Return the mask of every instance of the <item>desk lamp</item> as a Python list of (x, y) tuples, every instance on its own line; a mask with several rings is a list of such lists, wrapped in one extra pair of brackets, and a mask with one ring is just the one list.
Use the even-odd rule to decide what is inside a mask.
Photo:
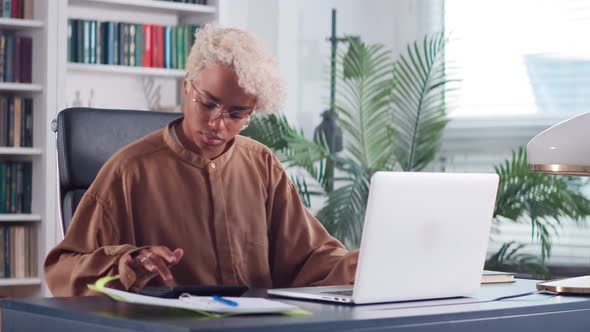
[[(529, 163), (533, 171), (551, 174), (586, 176), (590, 176), (590, 113), (586, 113), (571, 118), (549, 128), (534, 137), (527, 145), (527, 154)], [(553, 281), (537, 283), (537, 289), (551, 291), (559, 293), (590, 294), (590, 275)]]

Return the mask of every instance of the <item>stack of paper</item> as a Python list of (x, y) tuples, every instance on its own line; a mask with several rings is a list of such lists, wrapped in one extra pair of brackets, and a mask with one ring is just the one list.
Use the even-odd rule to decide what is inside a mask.
[(300, 310), (297, 306), (263, 298), (233, 297), (224, 297), (223, 299), (231, 301), (235, 305), (230, 305), (216, 301), (210, 296), (184, 296), (178, 299), (168, 299), (142, 295), (119, 290), (105, 287), (99, 288), (92, 287), (92, 289), (99, 291), (108, 295), (117, 300), (132, 303), (170, 307), (186, 309), (202, 312), (223, 313), (257, 314), (264, 313), (287, 313)]

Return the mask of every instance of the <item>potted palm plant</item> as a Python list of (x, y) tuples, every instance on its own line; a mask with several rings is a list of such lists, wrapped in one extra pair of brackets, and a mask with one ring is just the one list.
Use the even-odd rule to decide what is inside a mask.
[[(336, 107), (339, 123), (344, 133), (344, 151), (337, 154), (331, 152), (323, 141), (315, 142), (305, 137), (302, 131), (291, 126), (283, 115), (272, 115), (255, 118), (244, 134), (265, 144), (275, 151), (287, 167), (305, 169), (306, 176), (293, 176), (293, 181), (297, 185), (303, 200), (309, 207), (311, 195), (325, 196), (325, 203), (316, 216), (333, 235), (350, 247), (358, 247), (371, 175), (378, 170), (401, 171), (421, 171), (430, 165), (440, 150), (443, 131), (449, 121), (448, 112), (456, 80), (451, 77), (452, 69), (445, 66), (444, 53), (446, 42), (443, 34), (436, 34), (408, 45), (405, 52), (394, 60), (390, 52), (380, 45), (366, 45), (350, 40), (351, 51), (345, 59), (343, 52), (339, 56), (339, 65), (345, 67), (346, 76), (339, 76)], [(504, 222), (530, 222), (532, 229), (531, 235), (542, 243), (540, 256), (519, 254), (522, 244), (506, 243), (489, 261), (489, 267), (523, 267), (543, 273), (543, 262), (550, 255), (551, 236), (556, 234), (563, 216), (579, 221), (590, 214), (590, 201), (581, 194), (579, 180), (569, 177), (554, 177), (530, 172), (522, 149), (514, 153), (513, 159), (495, 168), (502, 178), (495, 216), (495, 227)], [(331, 163), (336, 171), (325, 166)]]

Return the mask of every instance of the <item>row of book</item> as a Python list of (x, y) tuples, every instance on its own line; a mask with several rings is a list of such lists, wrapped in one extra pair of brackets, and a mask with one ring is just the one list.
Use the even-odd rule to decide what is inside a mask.
[(16, 36), (11, 33), (4, 32), (0, 32), (0, 82), (13, 82), (32, 83), (32, 38), (24, 36)]
[(32, 189), (32, 165), (31, 161), (4, 161), (0, 163), (0, 213), (31, 213)]
[(36, 277), (38, 273), (37, 270), (37, 247), (36, 230), (34, 226), (16, 225), (0, 225), (0, 278), (21, 278)]
[(11, 95), (0, 95), (0, 146), (11, 147), (33, 147), (33, 99)]
[(164, 68), (184, 69), (186, 59), (194, 42), (194, 32), (199, 26), (195, 25), (179, 26), (168, 26), (114, 22), (109, 21), (103, 22), (92, 20), (70, 19), (68, 23), (68, 61), (74, 63), (103, 64)]
[(33, 4), (34, 0), (0, 0), (1, 4), (0, 13), (0, 17), (9, 18), (33, 19)]

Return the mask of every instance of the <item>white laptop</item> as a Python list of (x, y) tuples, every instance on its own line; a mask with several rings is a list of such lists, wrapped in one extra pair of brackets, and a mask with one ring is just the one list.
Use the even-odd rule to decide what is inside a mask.
[(267, 292), (271, 295), (346, 303), (362, 304), (469, 296), (479, 290), (499, 182), (498, 174), (376, 172), (371, 181), (355, 281), (355, 285), (272, 289)]

